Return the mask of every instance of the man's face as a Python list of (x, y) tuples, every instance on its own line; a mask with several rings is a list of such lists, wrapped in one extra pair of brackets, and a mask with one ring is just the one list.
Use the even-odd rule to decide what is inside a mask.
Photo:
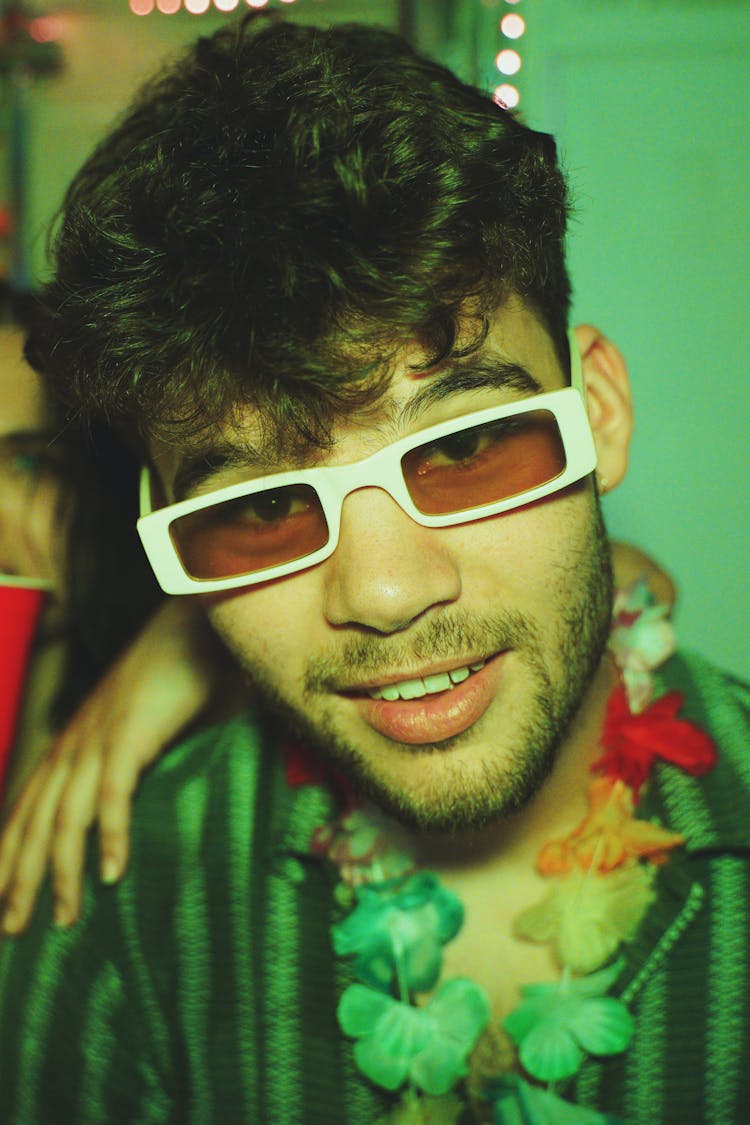
[[(519, 807), (540, 787), (600, 660), (607, 638), (611, 607), (609, 549), (590, 480), (508, 513), (454, 527), (428, 529), (413, 522), (384, 490), (363, 487), (344, 500), (339, 544), (330, 559), (288, 577), (207, 600), (211, 620), (266, 701), (352, 778), (357, 788), (407, 824), (441, 830), (478, 826)], [(336, 443), (324, 463), (337, 464), (359, 460), (405, 434), (486, 407), (527, 397), (530, 389), (496, 384), (452, 391), (405, 428), (394, 432), (388, 408), (410, 401), (439, 373), (412, 370), (420, 355), (415, 348), (401, 356), (381, 410), (347, 420), (335, 433)], [(493, 356), (524, 369), (543, 392), (568, 385), (547, 332), (519, 302), (511, 303), (496, 314), (482, 350), (462, 361), (466, 370)], [(175, 457), (161, 457), (159, 466), (168, 494), (178, 466)], [(219, 471), (201, 491), (237, 482), (243, 471)], [(397, 699), (371, 697), (386, 687)]]
[(62, 489), (56, 455), (50, 447), (51, 424), (38, 377), (22, 359), (22, 333), (11, 328), (0, 328), (0, 573), (50, 581), (58, 587), (60, 583), (62, 544), (62, 531), (59, 520)]

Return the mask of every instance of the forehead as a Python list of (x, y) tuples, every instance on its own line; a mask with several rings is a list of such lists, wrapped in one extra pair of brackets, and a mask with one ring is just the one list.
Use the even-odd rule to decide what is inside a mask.
[(0, 436), (19, 431), (32, 431), (44, 428), (49, 420), (40, 380), (34, 371), (26, 363), (22, 356), (23, 334), (16, 329), (0, 326)]
[[(488, 318), (488, 329), (482, 339), (480, 319), (467, 315), (453, 355), (430, 367), (430, 355), (417, 341), (395, 350), (388, 367), (383, 393), (368, 405), (348, 415), (332, 426), (333, 444), (338, 449), (353, 440), (364, 448), (370, 440), (376, 445), (400, 437), (395, 419), (411, 418), (406, 406), (421, 399), (429, 400), (426, 390), (440, 383), (441, 418), (430, 410), (421, 417), (416, 429), (472, 409), (469, 399), (463, 409), (460, 394), (466, 383), (461, 374), (474, 372), (482, 365), (500, 364), (519, 369), (519, 379), (509, 381), (507, 394), (519, 397), (565, 386), (569, 375), (563, 372), (552, 339), (536, 315), (516, 298), (511, 298)], [(248, 457), (264, 476), (279, 470), (280, 440), (268, 440), (269, 428), (260, 412), (248, 406), (227, 427), (201, 435), (196, 443), (168, 445), (154, 440), (150, 442), (151, 457), (168, 492), (186, 462), (241, 448), (246, 443)], [(313, 463), (328, 457), (330, 450), (303, 446), (291, 436), (281, 455), (291, 462)], [(264, 464), (258, 450), (267, 450), (268, 464)]]

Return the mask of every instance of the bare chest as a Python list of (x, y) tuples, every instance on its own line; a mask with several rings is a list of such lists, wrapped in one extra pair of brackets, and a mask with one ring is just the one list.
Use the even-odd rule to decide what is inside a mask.
[(459, 895), (466, 913), (460, 933), (443, 950), (443, 981), (456, 976), (465, 976), (480, 985), (486, 991), (496, 1023), (500, 1023), (521, 1001), (521, 991), (524, 985), (560, 980), (560, 971), (548, 946), (536, 944), (516, 937), (513, 930), (513, 920), (517, 914), (540, 899), (546, 890), (543, 879), (531, 873), (531, 875), (498, 877), (489, 881), (479, 880), (458, 881), (453, 886), (450, 877), (441, 876), (442, 882)]

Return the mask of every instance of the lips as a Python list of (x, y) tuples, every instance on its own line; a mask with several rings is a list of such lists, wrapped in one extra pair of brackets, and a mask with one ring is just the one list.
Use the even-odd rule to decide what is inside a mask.
[(377, 732), (393, 741), (413, 745), (421, 745), (441, 742), (456, 736), (469, 729), (486, 711), (494, 697), (503, 673), (506, 653), (500, 653), (486, 662), (481, 668), (447, 690), (410, 699), (375, 699), (368, 695), (355, 696), (352, 701), (363, 721)]

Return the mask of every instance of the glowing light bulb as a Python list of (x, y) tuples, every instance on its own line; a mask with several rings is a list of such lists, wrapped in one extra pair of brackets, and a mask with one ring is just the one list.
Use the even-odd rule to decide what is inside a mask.
[(513, 13), (507, 13), (501, 20), (500, 27), (503, 34), (510, 39), (518, 39), (525, 33), (525, 22), (520, 15)]
[(517, 107), (520, 101), (520, 94), (517, 88), (511, 84), (502, 84), (494, 90), (493, 98), (498, 104), (506, 108), (511, 109)]
[(156, 0), (156, 5), (160, 13), (170, 15), (175, 14), (179, 11), (181, 4), (181, 0)]
[(154, 9), (154, 0), (129, 0), (129, 6), (132, 13), (139, 16), (144, 16), (150, 14)]
[(253, 8), (261, 8), (266, 6), (268, 0), (246, 0), (248, 5)]
[(210, 5), (210, 0), (183, 0), (185, 9), (191, 14), (196, 15), (200, 15), (205, 13)]
[(239, 0), (213, 0), (214, 6), (218, 11), (227, 12), (234, 10), (238, 6)]
[(497, 55), (496, 62), (497, 68), (501, 73), (509, 76), (518, 73), (522, 66), (522, 59), (518, 52), (512, 49), (504, 49)]
[(60, 39), (64, 32), (64, 22), (59, 16), (49, 15), (47, 16), (39, 16), (32, 19), (29, 24), (29, 33), (34, 40), (41, 43), (46, 42), (52, 42)]

